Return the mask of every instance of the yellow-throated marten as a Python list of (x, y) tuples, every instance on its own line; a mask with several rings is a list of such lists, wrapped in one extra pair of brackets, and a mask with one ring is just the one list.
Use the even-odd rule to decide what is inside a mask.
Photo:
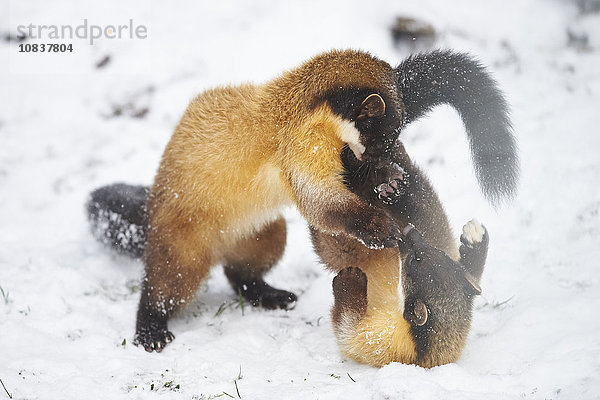
[[(393, 361), (430, 367), (456, 361), (462, 352), (470, 328), (473, 297), (481, 292), (479, 284), (487, 253), (488, 233), (477, 221), (470, 221), (463, 229), (460, 249), (456, 246), (446, 216), (437, 196), (424, 175), (411, 161), (399, 143), (393, 150), (392, 164), (364, 174), (350, 174), (348, 182), (353, 191), (374, 204), (380, 202), (406, 231), (398, 247), (375, 251), (357, 245), (355, 241), (343, 235), (330, 236), (312, 228), (313, 243), (323, 262), (338, 273), (333, 283), (335, 301), (332, 310), (332, 322), (340, 349), (347, 356), (357, 361), (380, 367)], [(343, 157), (347, 171), (355, 171), (357, 161), (346, 152)]]
[[(307, 220), (312, 230), (350, 240), (371, 254), (395, 246), (401, 235), (398, 224), (383, 207), (371, 204), (351, 191), (342, 152), (351, 153), (356, 162), (367, 168), (384, 164), (403, 126), (421, 116), (438, 103), (452, 104), (463, 116), (477, 173), (485, 194), (494, 201), (514, 191), (518, 167), (514, 143), (507, 118), (497, 118), (496, 110), (507, 108), (494, 83), (481, 66), (466, 55), (450, 52), (433, 52), (408, 59), (395, 69), (366, 53), (350, 50), (325, 52), (266, 84), (219, 88), (203, 92), (190, 103), (166, 148), (152, 189), (114, 185), (93, 192), (88, 208), (94, 230), (104, 240), (133, 255), (143, 255), (146, 268), (137, 319), (136, 341), (149, 351), (159, 351), (174, 338), (167, 326), (168, 317), (190, 300), (212, 265), (222, 263), (233, 287), (254, 304), (269, 308), (289, 308), (296, 300), (295, 294), (270, 287), (261, 276), (281, 258), (285, 243), (285, 223), (279, 213), (284, 205), (294, 204)], [(127, 219), (130, 215), (141, 217), (135, 231)]]
[(488, 236), (484, 227), (473, 219), (463, 227), (460, 250), (461, 256), (458, 261), (452, 260), (448, 255), (428, 244), (418, 230), (409, 225), (400, 246), (401, 260), (395, 260), (387, 266), (383, 264), (364, 264), (369, 270), (364, 273), (360, 267), (348, 267), (338, 273), (333, 282), (333, 289), (335, 300), (332, 310), (332, 322), (339, 347), (345, 355), (357, 361), (380, 367), (391, 362), (412, 363), (428, 368), (456, 361), (462, 352), (470, 327), (473, 297), (481, 293), (479, 282), (481, 275), (476, 275), (474, 271), (482, 272), (487, 254)]

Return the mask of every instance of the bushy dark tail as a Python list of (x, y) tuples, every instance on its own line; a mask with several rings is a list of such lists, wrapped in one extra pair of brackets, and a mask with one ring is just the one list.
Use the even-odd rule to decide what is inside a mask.
[(143, 255), (146, 246), (147, 218), (146, 202), (150, 187), (129, 185), (118, 183), (99, 188), (92, 192), (87, 204), (88, 217), (91, 225), (92, 232), (98, 240), (116, 250), (120, 253), (139, 258)]
[(474, 165), (479, 183), (486, 198), (493, 204), (497, 204), (503, 199), (512, 197), (516, 190), (519, 173), (519, 163), (516, 144), (512, 131), (508, 106), (496, 82), (481, 64), (469, 55), (446, 50), (420, 54), (409, 57), (396, 68), (399, 87), (406, 109), (406, 123), (410, 123), (424, 115), (437, 105), (447, 104), (455, 108), (462, 118), (469, 141)]

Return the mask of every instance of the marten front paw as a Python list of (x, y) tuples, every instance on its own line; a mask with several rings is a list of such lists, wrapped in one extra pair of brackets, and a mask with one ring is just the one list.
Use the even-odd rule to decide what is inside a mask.
[(266, 309), (278, 309), (291, 310), (296, 306), (297, 297), (294, 293), (283, 290), (277, 289), (263, 282), (256, 284), (248, 283), (243, 285), (241, 289), (241, 293), (253, 306), (257, 307), (259, 306)]
[(148, 327), (139, 329), (134, 338), (134, 345), (138, 346), (142, 345), (147, 352), (161, 352), (163, 348), (175, 338), (173, 334), (165, 328), (158, 328), (150, 326)]
[(405, 195), (408, 191), (408, 175), (401, 167), (396, 164), (398, 172), (392, 175), (387, 182), (382, 183), (376, 186), (374, 190), (377, 194), (379, 199), (384, 203), (389, 205), (397, 202), (401, 196)]
[(399, 241), (402, 236), (401, 231), (394, 220), (386, 213), (382, 211), (378, 211), (370, 215), (372, 216), (368, 221), (363, 215), (361, 218), (350, 220), (347, 225), (347, 231), (367, 247), (373, 249), (377, 249), (397, 247)]
[(333, 280), (333, 290), (335, 301), (335, 307), (340, 308), (347, 308), (355, 310), (359, 312), (366, 310), (367, 302), (367, 276), (360, 268), (354, 267), (348, 267), (338, 273), (336, 277)]

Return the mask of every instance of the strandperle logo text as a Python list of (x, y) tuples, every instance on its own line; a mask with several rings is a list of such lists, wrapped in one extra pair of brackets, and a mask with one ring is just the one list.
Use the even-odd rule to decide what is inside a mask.
[(88, 19), (84, 19), (82, 24), (78, 25), (40, 25), (31, 23), (27, 25), (21, 25), (17, 26), (18, 35), (32, 39), (47, 39), (54, 40), (79, 38), (80, 39), (88, 39), (91, 46), (95, 41), (102, 38), (111, 39), (146, 39), (148, 35), (148, 31), (145, 25), (136, 25), (132, 19), (129, 19), (128, 24), (114, 25), (110, 24), (106, 25), (97, 25), (88, 23)]

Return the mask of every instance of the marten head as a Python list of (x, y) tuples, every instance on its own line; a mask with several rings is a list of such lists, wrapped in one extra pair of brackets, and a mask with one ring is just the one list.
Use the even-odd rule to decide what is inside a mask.
[(404, 238), (399, 245), (402, 261), (401, 281), (404, 298), (404, 307), (403, 316), (411, 325), (411, 332), (415, 341), (417, 356), (417, 364), (429, 367), (456, 361), (464, 346), (470, 326), (473, 296), (482, 293), (477, 281), (460, 263), (454, 261), (443, 252), (429, 245), (418, 230), (409, 226)]
[(333, 111), (349, 123), (342, 133), (342, 140), (347, 144), (343, 152), (351, 151), (357, 163), (373, 163), (377, 165), (386, 159), (385, 154), (389, 154), (399, 135), (404, 115), (404, 109), (396, 91), (386, 91), (383, 87), (378, 88), (362, 88), (350, 87), (342, 88), (328, 92), (326, 98)]
[(275, 103), (268, 105), (279, 117), (285, 120), (304, 112), (309, 113), (325, 105), (336, 116), (340, 117), (339, 137), (359, 160), (366, 161), (379, 158), (398, 139), (399, 129), (406, 115), (398, 85), (398, 73), (390, 64), (366, 52), (353, 50), (332, 50), (313, 57), (294, 70), (288, 71), (269, 85)]

